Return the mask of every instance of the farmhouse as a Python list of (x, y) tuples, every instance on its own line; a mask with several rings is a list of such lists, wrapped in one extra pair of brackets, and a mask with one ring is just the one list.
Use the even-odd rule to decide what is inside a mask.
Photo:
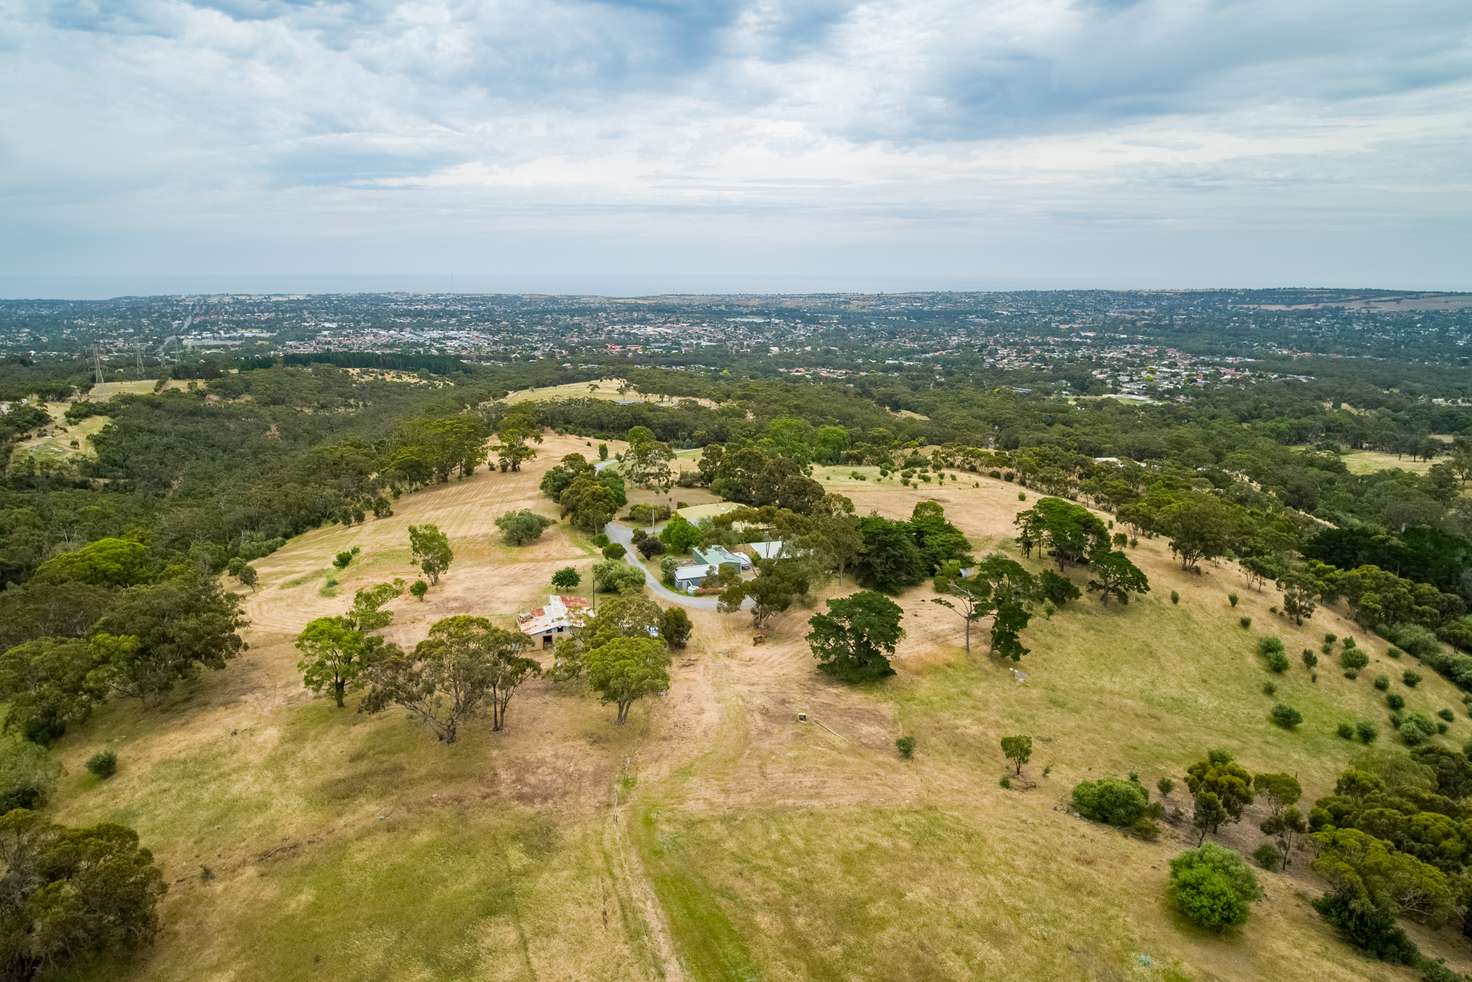
[(714, 567), (729, 565), (735, 565), (742, 571), (748, 571), (752, 569), (752, 563), (749, 557), (731, 552), (719, 544), (701, 548), (692, 549), (692, 555), (696, 561)]
[(523, 633), (533, 638), (541, 638), (542, 648), (551, 648), (557, 636), (582, 626), (589, 601), (583, 597), (567, 595), (550, 595), (545, 605), (517, 615), (518, 626)]

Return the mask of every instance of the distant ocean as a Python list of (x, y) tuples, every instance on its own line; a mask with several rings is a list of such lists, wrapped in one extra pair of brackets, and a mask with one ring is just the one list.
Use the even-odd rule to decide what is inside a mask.
[(990, 279), (985, 277), (850, 275), (636, 274), (599, 275), (595, 274), (368, 274), (316, 275), (285, 273), (277, 275), (257, 274), (120, 275), (0, 274), (0, 298), (96, 300), (127, 296), (189, 295), (230, 293), (279, 294), (383, 293), (548, 294), (615, 296), (646, 296), (662, 294), (889, 293), (952, 291), (1155, 288), (1166, 284), (1073, 281), (1064, 283), (1054, 279), (1023, 280), (1013, 277)]

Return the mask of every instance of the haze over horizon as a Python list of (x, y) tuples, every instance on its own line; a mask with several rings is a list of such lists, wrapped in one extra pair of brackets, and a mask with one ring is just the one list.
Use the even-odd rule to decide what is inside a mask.
[(1472, 17), (1464, 0), (1271, 4), (1262, 0), (1052, 0), (1044, 2), (717, 0), (312, 3), (295, 0), (0, 0), (0, 77), (11, 96), (0, 107), (0, 296), (91, 297), (160, 293), (417, 291), (642, 294), (677, 292), (855, 292), (1035, 288), (1292, 286), (1472, 290)]

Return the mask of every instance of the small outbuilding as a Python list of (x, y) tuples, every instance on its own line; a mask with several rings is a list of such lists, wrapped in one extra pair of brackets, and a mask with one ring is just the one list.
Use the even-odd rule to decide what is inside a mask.
[(586, 617), (589, 601), (583, 597), (571, 595), (549, 595), (547, 604), (517, 615), (518, 626), (523, 633), (532, 638), (540, 638), (543, 649), (551, 647), (557, 637), (581, 627)]

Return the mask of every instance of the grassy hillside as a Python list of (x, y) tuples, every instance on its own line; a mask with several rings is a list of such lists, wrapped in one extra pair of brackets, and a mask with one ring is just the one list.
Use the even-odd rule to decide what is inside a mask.
[[(1086, 598), (1028, 628), (1024, 684), (980, 651), (961, 652), (961, 620), (918, 589), (902, 598), (907, 634), (889, 682), (855, 689), (819, 677), (804, 642), (806, 610), (780, 617), (754, 647), (748, 618), (692, 611), (697, 633), (666, 697), (638, 705), (624, 728), (588, 694), (536, 681), (515, 697), (506, 733), (473, 724), (448, 748), (394, 710), (372, 718), (313, 699), (302, 689), (291, 638), (308, 619), (340, 610), (358, 587), (411, 573), (405, 527), (435, 521), (451, 536), (457, 561), (426, 601), (395, 600), (394, 640), (410, 645), (448, 613), (482, 613), (503, 621), (540, 600), (556, 567), (591, 564), (592, 549), (559, 526), (523, 550), (500, 545), (492, 520), (513, 507), (556, 513), (535, 487), (546, 467), (585, 441), (551, 437), (524, 474), (484, 473), (399, 500), (394, 517), (306, 534), (259, 563), (260, 584), (246, 599), (251, 650), (223, 672), (209, 674), (159, 710), (113, 704), (61, 745), (69, 772), (54, 807), (60, 821), (127, 821), (161, 859), (169, 880), (159, 940), (134, 965), (101, 967), (93, 978), (261, 980), (330, 976), (345, 979), (860, 979), (1091, 978), (1108, 979), (1411, 978), (1410, 973), (1365, 961), (1333, 936), (1306, 902), (1320, 891), (1302, 855), (1287, 875), (1259, 873), (1267, 894), (1244, 931), (1220, 939), (1189, 928), (1164, 903), (1167, 861), (1190, 837), (1184, 820), (1168, 825), (1158, 842), (1139, 842), (1065, 812), (1074, 781), (1136, 771), (1149, 788), (1216, 746), (1230, 748), (1249, 769), (1296, 772), (1311, 801), (1359, 749), (1334, 735), (1337, 722), (1369, 719), (1384, 727), (1385, 708), (1370, 679), (1404, 667), (1337, 613), (1324, 610), (1300, 630), (1267, 611), (1277, 596), (1254, 593), (1229, 565), (1183, 574), (1159, 541), (1133, 551), (1155, 590), (1125, 609)], [(822, 470), (826, 485), (853, 497), (860, 511), (905, 516), (919, 499), (938, 499), (980, 552), (1008, 544), (1018, 488), (972, 476), (917, 490), (848, 467)], [(1354, 682), (1325, 660), (1315, 684), (1296, 656), (1328, 632), (1356, 635), (1373, 662)], [(1003, 789), (1000, 735), (1030, 733), (1036, 745), (1025, 788)], [(1430, 671), (1413, 691), (1395, 683), (1411, 710), (1461, 706), (1460, 695)], [(1285, 676), (1270, 676), (1253, 653), (1257, 636), (1280, 634), (1294, 662)], [(120, 773), (103, 783), (86, 774), (81, 761), (106, 744), (119, 751)], [(1298, 707), (1306, 722), (1290, 734), (1267, 720), (1275, 700)], [(1225, 840), (1242, 849), (1257, 845), (1256, 817), (1230, 828)], [(1465, 963), (1460, 944), (1417, 935), (1426, 950)], [(904, 733), (917, 738), (915, 759), (900, 760), (893, 741)], [(331, 556), (356, 544), (362, 556), (333, 574)], [(1472, 725), (1461, 712), (1447, 739), (1472, 740)]]

